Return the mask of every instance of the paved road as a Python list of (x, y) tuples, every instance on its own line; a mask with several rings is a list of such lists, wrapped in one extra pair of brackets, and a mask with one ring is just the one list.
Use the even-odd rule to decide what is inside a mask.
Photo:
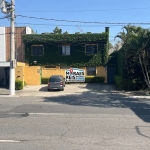
[[(34, 96), (38, 93), (36, 88), (28, 91), (30, 92), (28, 97), (23, 90), (24, 96), (19, 95), (19, 92), (17, 93), (19, 97), (7, 97), (9, 96), (0, 97), (0, 149), (3, 150), (42, 150), (83, 150), (83, 149), (92, 150), (149, 150), (150, 144), (150, 103), (149, 99), (134, 99), (122, 94), (118, 92), (111, 86), (102, 88), (101, 85), (93, 85), (78, 85), (68, 88), (69, 94), (66, 87), (65, 93), (57, 91), (51, 92), (42, 91), (38, 96)], [(41, 93), (46, 95), (40, 96)], [(35, 93), (33, 95), (34, 89)]]

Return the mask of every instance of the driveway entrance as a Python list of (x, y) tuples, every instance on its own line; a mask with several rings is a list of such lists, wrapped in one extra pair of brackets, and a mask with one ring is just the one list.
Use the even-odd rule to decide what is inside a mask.
[(56, 96), (73, 95), (79, 95), (83, 94), (86, 95), (94, 93), (114, 93), (118, 92), (115, 87), (114, 85), (103, 84), (87, 83), (77, 83), (73, 84), (66, 84), (64, 91), (48, 91), (47, 89), (47, 85), (31, 86), (25, 86), (23, 90), (20, 91), (16, 91), (16, 95), (21, 96), (52, 96)]

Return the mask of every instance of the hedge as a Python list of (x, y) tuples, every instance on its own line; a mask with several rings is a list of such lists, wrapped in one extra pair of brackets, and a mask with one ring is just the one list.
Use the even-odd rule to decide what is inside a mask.
[(115, 84), (119, 90), (123, 90), (123, 80), (121, 76), (115, 76), (114, 78)]
[(85, 77), (85, 82), (88, 83), (104, 83), (105, 78), (103, 77), (98, 77), (89, 76)]
[[(85, 83), (104, 83), (105, 78), (103, 77), (96, 77), (92, 76), (89, 76), (85, 77)], [(42, 78), (42, 84), (48, 84), (48, 82), (49, 78)], [(68, 83), (70, 83), (69, 81)]]
[(17, 80), (15, 82), (15, 90), (22, 90), (23, 88), (23, 81)]
[(41, 83), (44, 84), (48, 84), (48, 82), (49, 78), (42, 78)]

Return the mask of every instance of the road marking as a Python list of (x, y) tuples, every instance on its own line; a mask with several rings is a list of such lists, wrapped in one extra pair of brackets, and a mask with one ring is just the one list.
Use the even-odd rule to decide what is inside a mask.
[(54, 115), (69, 115), (69, 113), (9, 113), (7, 114), (14, 115), (26, 115), (24, 114), (33, 115), (47, 115), (45, 116), (49, 115), (53, 116)]
[(0, 140), (0, 143), (19, 143), (21, 141), (11, 140)]

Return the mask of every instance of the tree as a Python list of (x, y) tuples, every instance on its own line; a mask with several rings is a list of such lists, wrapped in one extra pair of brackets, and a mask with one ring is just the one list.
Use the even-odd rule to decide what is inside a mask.
[(150, 43), (150, 30), (148, 29), (144, 29), (140, 27), (132, 26), (128, 25), (128, 26), (123, 27), (123, 32), (121, 32), (114, 38), (120, 38), (123, 42), (124, 57), (126, 61), (126, 62), (130, 59), (128, 58), (133, 58), (139, 61), (136, 63), (140, 63), (140, 64), (142, 71), (146, 84), (150, 90), (150, 80), (149, 69), (150, 61), (149, 63), (150, 51), (149, 47)]
[(65, 34), (69, 34), (67, 30), (66, 32), (62, 33)]
[(61, 29), (57, 27), (55, 27), (55, 29), (53, 31), (54, 34), (62, 34), (62, 29)]

